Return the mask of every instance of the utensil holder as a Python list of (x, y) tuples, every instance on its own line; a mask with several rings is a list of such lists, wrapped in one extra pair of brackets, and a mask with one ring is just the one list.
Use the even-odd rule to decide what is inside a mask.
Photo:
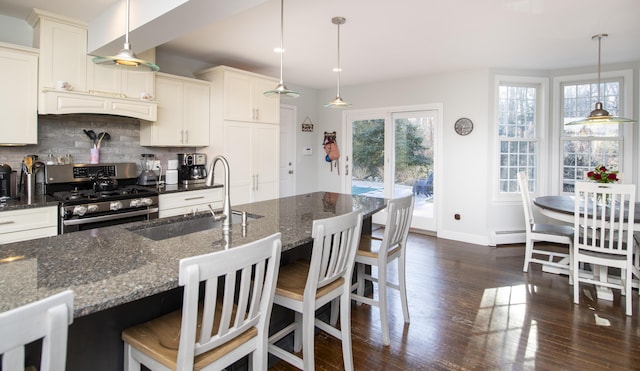
[(33, 204), (35, 185), (35, 178), (33, 174), (27, 173), (26, 175), (25, 192), (25, 196), (28, 204)]
[(91, 148), (90, 151), (90, 164), (97, 164), (99, 163), (100, 151), (98, 148)]

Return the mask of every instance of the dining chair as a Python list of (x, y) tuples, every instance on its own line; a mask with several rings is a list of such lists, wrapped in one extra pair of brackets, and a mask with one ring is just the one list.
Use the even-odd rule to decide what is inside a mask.
[(74, 296), (73, 291), (68, 290), (8, 311), (0, 313), (0, 354), (2, 358), (2, 371), (25, 371), (25, 345), (37, 340), (42, 339), (41, 357), (39, 370), (48, 371), (64, 371), (66, 364), (68, 327), (73, 321)]
[[(572, 282), (570, 262), (570, 253), (572, 249), (574, 233), (573, 227), (565, 225), (542, 223), (535, 222), (529, 188), (529, 181), (527, 173), (523, 171), (518, 173), (517, 177), (522, 199), (525, 222), (525, 255), (523, 267), (523, 271), (527, 273), (530, 262), (537, 263), (558, 268), (567, 273)], [(541, 242), (561, 244), (569, 246), (566, 252), (561, 252), (541, 246), (536, 247), (536, 242)]]
[(279, 267), (281, 248), (281, 234), (277, 233), (262, 239), (233, 248), (180, 260), (178, 284), (184, 286), (183, 305), (181, 309), (144, 323), (125, 329), (122, 333), (125, 351), (124, 370), (140, 370), (141, 364), (152, 370), (221, 370), (251, 353), (249, 361), (254, 370), (267, 370), (267, 348), (268, 328), (271, 312), (276, 279)]
[[(392, 288), (399, 291), (403, 315), (405, 324), (410, 322), (407, 300), (406, 285), (406, 245), (414, 207), (414, 198), (412, 194), (408, 196), (389, 200), (387, 207), (387, 215), (383, 237), (379, 238), (368, 235), (361, 236), (359, 247), (355, 258), (357, 282), (351, 287), (357, 291), (351, 294), (351, 298), (358, 303), (363, 303), (379, 307), (380, 315), (383, 343), (386, 346), (390, 345), (389, 322), (387, 288)], [(366, 280), (378, 284), (378, 292), (377, 299), (366, 297), (364, 292)], [(398, 282), (390, 282), (387, 272), (388, 265), (397, 260), (398, 268)], [(366, 267), (376, 267), (377, 275), (372, 272), (366, 273)]]
[[(620, 289), (622, 294), (625, 298), (625, 312), (627, 316), (632, 316), (632, 276), (640, 277), (638, 269), (634, 264), (634, 228), (635, 196), (636, 188), (634, 184), (622, 184), (587, 182), (577, 182), (575, 189), (574, 227), (575, 231), (572, 263), (574, 280), (573, 300), (575, 304), (579, 304), (580, 294), (579, 283), (583, 282), (606, 287)], [(588, 263), (592, 270), (592, 274), (586, 275), (579, 275), (579, 263)], [(608, 271), (609, 267), (620, 269), (621, 274), (619, 279), (609, 276)]]
[[(313, 221), (312, 228), (313, 245), (310, 262), (299, 260), (282, 267), (278, 278), (274, 303), (295, 312), (295, 321), (269, 337), (269, 353), (300, 369), (307, 370), (314, 370), (314, 331), (316, 327), (341, 340), (343, 357), (343, 370), (353, 370), (353, 362), (351, 338), (351, 322), (350, 318), (351, 308), (350, 291), (355, 256), (362, 228), (362, 214), (358, 210), (346, 214)], [(340, 321), (339, 329), (315, 317), (316, 310), (335, 299), (339, 300)], [(293, 332), (293, 354), (275, 343)], [(302, 358), (296, 355), (302, 349)]]

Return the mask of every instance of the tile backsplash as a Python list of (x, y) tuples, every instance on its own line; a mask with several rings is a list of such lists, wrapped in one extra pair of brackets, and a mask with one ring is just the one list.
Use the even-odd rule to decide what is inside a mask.
[(74, 163), (89, 163), (89, 152), (93, 145), (91, 140), (82, 130), (92, 130), (97, 134), (103, 132), (108, 132), (112, 138), (108, 141), (102, 141), (100, 149), (100, 162), (134, 162), (138, 164), (140, 155), (144, 153), (153, 153), (164, 167), (169, 159), (177, 159), (177, 153), (196, 152), (196, 148), (190, 147), (181, 148), (177, 147), (166, 148), (162, 147), (145, 147), (139, 145), (140, 133), (140, 119), (117, 116), (86, 114), (74, 114), (72, 115), (41, 115), (38, 119), (38, 144), (18, 147), (0, 147), (0, 163), (7, 163), (14, 170), (20, 170), (22, 160), (25, 155), (38, 155), (38, 161), (46, 162), (48, 155), (60, 156), (71, 155)]

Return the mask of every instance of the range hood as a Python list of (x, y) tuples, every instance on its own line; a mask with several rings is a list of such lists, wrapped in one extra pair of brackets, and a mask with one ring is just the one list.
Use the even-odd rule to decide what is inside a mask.
[(38, 114), (102, 114), (123, 116), (136, 118), (151, 121), (157, 121), (157, 103), (155, 102), (123, 97), (118, 94), (91, 91), (87, 92), (66, 91), (50, 88), (42, 88), (40, 94)]

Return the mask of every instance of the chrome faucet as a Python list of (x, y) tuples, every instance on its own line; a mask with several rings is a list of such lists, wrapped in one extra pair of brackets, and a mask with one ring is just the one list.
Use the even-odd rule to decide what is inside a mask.
[(223, 210), (222, 212), (224, 216), (223, 225), (223, 230), (227, 231), (230, 229), (231, 219), (230, 187), (230, 177), (229, 164), (226, 158), (220, 155), (214, 157), (212, 161), (206, 178), (205, 185), (208, 186), (213, 186), (213, 181), (215, 166), (218, 161), (222, 162), (224, 170), (224, 177), (225, 195), (223, 203)]

